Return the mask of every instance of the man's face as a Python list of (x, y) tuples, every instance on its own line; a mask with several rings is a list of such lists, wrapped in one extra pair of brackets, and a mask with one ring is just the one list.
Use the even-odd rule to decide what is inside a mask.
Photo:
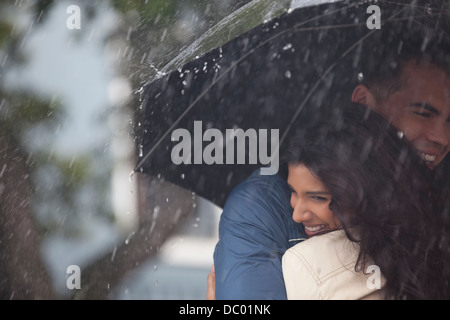
[(404, 67), (402, 75), (405, 82), (401, 89), (393, 93), (384, 101), (372, 107), (390, 121), (396, 128), (403, 132), (404, 136), (411, 142), (427, 165), (432, 169), (438, 165), (445, 157), (450, 149), (450, 76), (443, 71), (432, 65), (423, 63), (408, 62)]

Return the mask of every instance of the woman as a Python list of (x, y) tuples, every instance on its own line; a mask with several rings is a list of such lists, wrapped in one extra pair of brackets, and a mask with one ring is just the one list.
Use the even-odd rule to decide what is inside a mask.
[(310, 238), (288, 250), (283, 257), (283, 269), (288, 299), (448, 299), (448, 254), (447, 235), (440, 203), (433, 203), (432, 199), (443, 199), (434, 193), (444, 193), (449, 191), (432, 189), (431, 174), (415, 151), (395, 128), (389, 125), (385, 119), (363, 107), (353, 105), (347, 109), (340, 124), (322, 124), (306, 129), (291, 142), (284, 157), (289, 166), (288, 182), (292, 190), (291, 202), (294, 221), (305, 224), (305, 230)]

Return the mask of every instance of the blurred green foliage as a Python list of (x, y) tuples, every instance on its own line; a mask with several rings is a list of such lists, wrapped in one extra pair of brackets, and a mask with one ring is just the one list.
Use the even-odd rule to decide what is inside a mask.
[[(112, 214), (106, 198), (109, 177), (100, 176), (92, 173), (92, 160), (98, 154), (83, 154), (68, 158), (63, 155), (54, 152), (50, 144), (43, 143), (44, 148), (30, 148), (26, 137), (28, 132), (38, 127), (52, 135), (65, 121), (67, 116), (65, 107), (60, 96), (56, 96), (51, 92), (38, 94), (30, 88), (15, 88), (0, 80), (0, 134), (9, 136), (23, 155), (23, 159), (17, 160), (26, 163), (28, 171), (30, 185), (32, 192), (32, 211), (42, 233), (60, 231), (76, 234), (83, 231), (76, 231), (79, 226), (69, 220), (76, 221), (79, 213), (79, 202), (77, 196), (85, 186), (91, 185), (98, 197), (97, 206), (91, 210), (101, 216), (111, 218)], [(33, 58), (32, 54), (25, 58), (23, 51), (23, 42), (27, 34), (44, 25), (46, 16), (52, 9), (55, 2), (47, 0), (39, 0), (28, 3), (29, 7), (22, 6), (13, 0), (0, 1), (0, 63), (0, 77), (4, 77), (5, 73), (14, 68), (25, 68), (29, 60)], [(27, 14), (34, 28), (30, 30), (18, 28), (17, 23), (14, 19), (14, 14), (19, 14), (27, 9)], [(47, 181), (48, 185), (44, 186), (42, 181), (36, 179), (43, 179), (39, 172), (51, 172), (52, 177)], [(8, 154), (0, 153), (0, 157), (8, 157)], [(47, 211), (43, 220), (42, 211)], [(62, 226), (61, 221), (70, 221)], [(41, 139), (46, 139), (44, 134)]]

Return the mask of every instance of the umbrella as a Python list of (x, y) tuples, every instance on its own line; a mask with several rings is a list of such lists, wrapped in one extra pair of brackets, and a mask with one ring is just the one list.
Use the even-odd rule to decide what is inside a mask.
[[(390, 64), (367, 63), (367, 56), (383, 58), (390, 52), (394, 55), (400, 51), (403, 43), (401, 39), (415, 39), (425, 48), (430, 35), (424, 30), (433, 30), (435, 15), (443, 10), (445, 4), (436, 5), (431, 1), (404, 2), (378, 1), (374, 7), (366, 1), (341, 1), (291, 10), (240, 35), (230, 41), (151, 81), (142, 87), (142, 102), (139, 116), (139, 160), (135, 170), (156, 176), (188, 189), (222, 207), (230, 190), (259, 167), (266, 166), (266, 175), (277, 172), (278, 149), (284, 146), (292, 130), (324, 117), (338, 117), (336, 111), (343, 101), (350, 101), (351, 90), (362, 75), (360, 66), (366, 63), (374, 69)], [(429, 24), (430, 28), (424, 28), (424, 23)]]

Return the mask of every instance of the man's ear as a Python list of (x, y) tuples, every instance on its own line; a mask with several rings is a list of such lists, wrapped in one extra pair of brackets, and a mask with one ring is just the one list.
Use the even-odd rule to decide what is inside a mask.
[(364, 105), (368, 107), (373, 108), (376, 106), (376, 102), (375, 98), (368, 88), (364, 85), (359, 85), (354, 88), (352, 95), (352, 102), (355, 102)]

